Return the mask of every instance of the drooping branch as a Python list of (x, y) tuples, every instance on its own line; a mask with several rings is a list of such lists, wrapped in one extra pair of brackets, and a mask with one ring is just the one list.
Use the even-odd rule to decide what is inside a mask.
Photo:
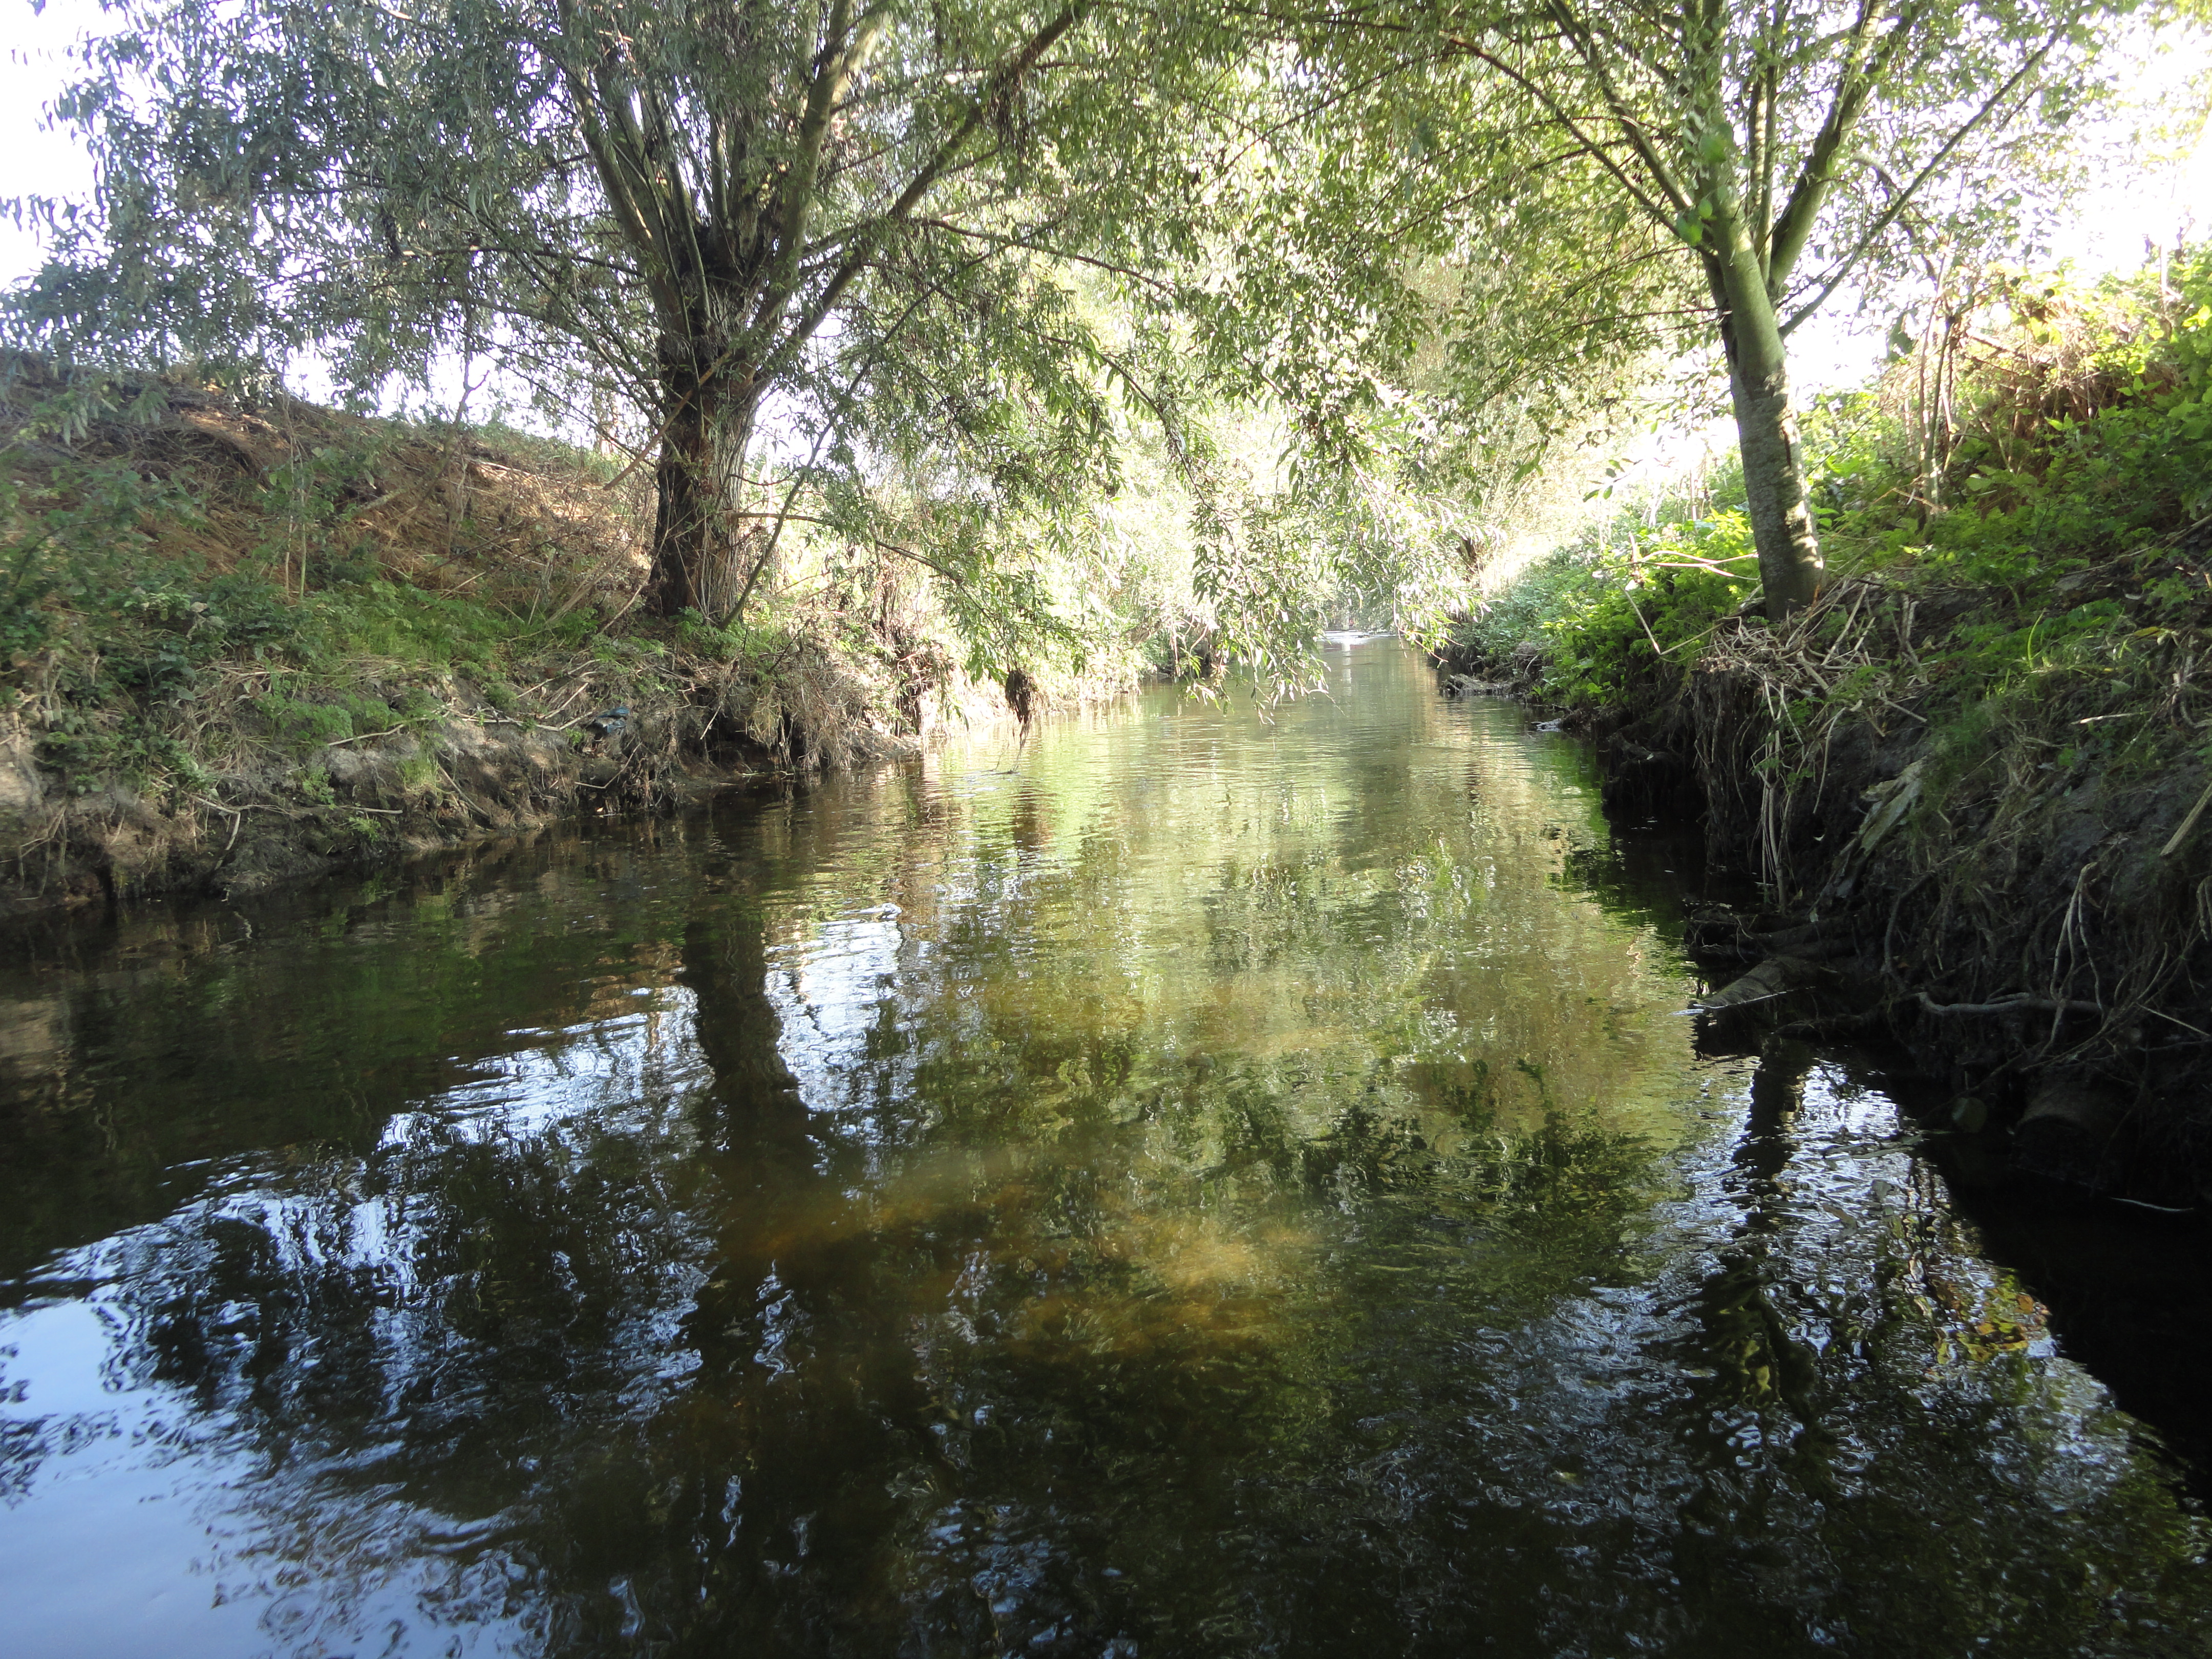
[(1905, 214), (1953, 153), (2029, 78), (2063, 38), (2063, 32), (2055, 31), (2034, 53), (1960, 125), (1951, 132), (1909, 182), (1892, 194), (1891, 200), (1842, 258), (1837, 259), (1810, 299), (1800, 304), (1781, 327), (1785, 337), (1815, 313), (1879, 238)]
[(895, 229), (903, 227), (927, 195), (951, 168), (1000, 102), (1054, 44), (1081, 24), (1095, 0), (1080, 0), (1042, 27), (992, 76), (990, 83), (963, 119), (916, 171), (897, 198), (857, 240), (855, 244), (781, 342), (763, 356), (760, 373), (763, 378), (775, 374), (818, 331), (851, 284), (875, 257)]
[(1586, 21), (1565, 0), (1550, 0), (1548, 9), (1589, 70), (1614, 124), (1636, 154), (1655, 185), (1675, 210), (1673, 218), (1656, 215), (1669, 229), (1692, 213), (1697, 198), (1677, 179), (1651, 138), (1643, 118), (1632, 106), (1612, 76), (1599, 45)]
[[(1584, 125), (1535, 78), (1471, 39), (1448, 35), (1444, 40), (1459, 52), (1498, 71), (1536, 100), (1550, 117), (1610, 174), (1626, 194), (1658, 225), (1670, 229), (1690, 202), (1677, 191), (1667, 191), (1669, 200), (1677, 204), (1675, 214), (1669, 214), (1635, 180), (1607, 149), (1587, 131)], [(1656, 181), (1664, 191), (1672, 180), (1663, 176)]]

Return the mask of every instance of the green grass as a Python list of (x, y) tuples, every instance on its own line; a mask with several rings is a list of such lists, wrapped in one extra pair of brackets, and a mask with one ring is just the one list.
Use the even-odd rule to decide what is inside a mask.
[[(207, 499), (180, 479), (148, 474), (123, 457), (12, 468), (0, 481), (0, 711), (14, 711), (32, 730), (37, 757), (78, 794), (111, 785), (204, 791), (228, 731), (249, 714), (253, 736), (298, 753), (373, 732), (428, 726), (444, 710), (430, 684), (460, 672), (512, 704), (526, 661), (581, 648), (605, 620), (588, 607), (541, 623), (450, 592), (428, 591), (387, 579), (331, 551), (348, 530), (343, 522), (321, 526), (305, 555), (317, 581), (302, 594), (290, 588), (301, 547), (276, 550), (272, 532), (223, 571), (198, 544), (215, 540)], [(258, 670), (257, 686), (234, 705), (215, 710), (204, 700), (242, 670)], [(625, 662), (646, 659), (634, 646), (601, 641)]]

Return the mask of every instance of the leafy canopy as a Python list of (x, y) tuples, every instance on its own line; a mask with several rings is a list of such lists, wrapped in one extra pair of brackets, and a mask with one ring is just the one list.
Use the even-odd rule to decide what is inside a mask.
[(696, 562), (681, 591), (702, 598), (713, 552), (747, 555), (718, 598), (742, 599), (797, 506), (866, 543), (875, 494), (887, 478), (926, 465), (951, 496), (1010, 510), (1101, 487), (1105, 404), (1118, 369), (1071, 299), (1066, 260), (1125, 274), (1192, 246), (1179, 159), (1189, 125), (1164, 118), (1209, 70), (1138, 11), (987, 0), (957, 6), (457, 0), (404, 9), (368, 0), (121, 0), (118, 30), (86, 46), (83, 77), (56, 106), (93, 144), (101, 185), (97, 212), (33, 199), (54, 244), (52, 263), (6, 305), (10, 334), (79, 363), (191, 362), (222, 375), (276, 375), (312, 353), (356, 400), (430, 381), (441, 362), (487, 354), (532, 387), (544, 414), (575, 430), (626, 405), (628, 438), (658, 469), (662, 504), (655, 551)]

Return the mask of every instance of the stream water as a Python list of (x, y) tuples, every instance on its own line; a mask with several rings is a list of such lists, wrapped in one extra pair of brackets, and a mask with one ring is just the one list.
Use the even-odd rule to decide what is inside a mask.
[(2055, 1329), (2051, 1291), (1967, 1216), (1879, 1075), (1845, 1057), (1701, 1053), (1674, 933), (1695, 849), (1607, 829), (1584, 752), (1505, 704), (1442, 702), (1415, 656), (1388, 641), (1332, 652), (1331, 693), (1262, 715), (1169, 694), (953, 744), (916, 763), (671, 822), (615, 823), (452, 866), (243, 906), (161, 906), (18, 939), (0, 969), (0, 1650), (21, 1659), (492, 1653), (927, 1656), (2198, 1655), (2212, 1639), (2211, 1540), (2176, 1458)]

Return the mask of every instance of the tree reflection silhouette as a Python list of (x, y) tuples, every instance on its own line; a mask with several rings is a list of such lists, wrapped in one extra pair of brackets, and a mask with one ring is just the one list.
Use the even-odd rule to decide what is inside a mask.
[[(49, 1202), (21, 1238), (57, 1257), (40, 1295), (92, 1322), (111, 1397), (143, 1408), (142, 1450), (209, 1504), (211, 1574), (287, 1655), (494, 1644), (543, 1654), (1119, 1655), (1305, 1659), (1583, 1653), (2184, 1653), (2203, 1647), (2203, 1534), (2090, 1381), (2039, 1352), (2041, 1317), (1955, 1224), (1892, 1117), (1798, 1049), (1704, 1063), (1675, 1014), (1685, 994), (1637, 870), (1575, 859), (1559, 830), (1592, 828), (1589, 773), (1566, 749), (1530, 750), (1510, 711), (1445, 710), (1410, 659), (1380, 659), (1372, 702), (1293, 709), (1261, 736), (1215, 711), (1036, 732), (1014, 772), (930, 764), (727, 809), (498, 884), (347, 908), (153, 985), (118, 978), (70, 993), (112, 1002), (83, 1071), (155, 1182), (88, 1168), (70, 1191), (106, 1197), (89, 1218)], [(76, 1444), (139, 1431), (49, 1415), (0, 1444), (0, 1474), (33, 1517)], [(88, 1123), (58, 1116), (32, 1137), (45, 1167), (100, 1158)], [(110, 1079), (179, 1045), (204, 1062), (142, 1101)]]

